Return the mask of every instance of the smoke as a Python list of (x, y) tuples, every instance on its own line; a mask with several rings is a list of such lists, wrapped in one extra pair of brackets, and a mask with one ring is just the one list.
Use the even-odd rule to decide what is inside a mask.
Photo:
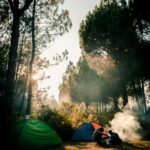
[(115, 132), (117, 132), (123, 141), (129, 141), (145, 139), (147, 140), (150, 139), (150, 120), (149, 122), (150, 114), (150, 110), (147, 110), (147, 112), (143, 112), (138, 109), (137, 103), (132, 101), (130, 101), (128, 105), (124, 108), (122, 112), (120, 112), (116, 113), (112, 121), (110, 121), (110, 129), (111, 129)]
[(123, 141), (127, 141), (138, 140), (142, 138), (140, 134), (139, 134), (142, 129), (139, 122), (138, 123), (138, 119), (136, 113), (132, 110), (126, 109), (122, 112), (118, 112), (114, 117), (114, 119), (110, 122), (111, 128), (114, 132), (117, 132)]

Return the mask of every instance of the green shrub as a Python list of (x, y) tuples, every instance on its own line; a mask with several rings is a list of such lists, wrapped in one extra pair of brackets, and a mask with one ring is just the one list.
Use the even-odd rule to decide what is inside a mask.
[(41, 115), (40, 119), (41, 119), (48, 123), (58, 134), (62, 139), (63, 141), (67, 141), (70, 140), (74, 131), (74, 129), (73, 129), (71, 124), (66, 117), (62, 115), (56, 110), (49, 110), (51, 109), (48, 110)]

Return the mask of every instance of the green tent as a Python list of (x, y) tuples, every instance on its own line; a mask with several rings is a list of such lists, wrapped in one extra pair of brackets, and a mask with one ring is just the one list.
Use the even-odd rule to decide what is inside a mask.
[(42, 149), (55, 146), (57, 145), (61, 145), (63, 143), (61, 139), (57, 134), (52, 128), (42, 121), (38, 120), (33, 120), (29, 119), (31, 120), (26, 120), (23, 122), (21, 122), (16, 126), (15, 127), (18, 134), (17, 142), (18, 146), (22, 148), (23, 149)]

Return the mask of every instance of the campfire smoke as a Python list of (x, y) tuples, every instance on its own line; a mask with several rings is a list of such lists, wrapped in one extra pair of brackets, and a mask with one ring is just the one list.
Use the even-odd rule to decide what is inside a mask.
[(131, 101), (130, 99), (130, 101), (126, 107), (124, 108), (122, 112), (120, 112), (116, 113), (112, 121), (110, 121), (110, 129), (114, 130), (113, 131), (118, 133), (122, 140), (127, 141), (143, 140), (149, 140), (150, 138), (150, 120), (149, 122), (150, 114), (150, 110), (148, 106), (148, 110), (145, 112), (140, 111), (140, 109), (138, 109), (138, 105), (137, 105), (136, 101)]
[(123, 141), (141, 140), (140, 139), (142, 138), (140, 134), (139, 134), (142, 129), (135, 113), (135, 112), (132, 111), (134, 110), (129, 110), (130, 109), (126, 110), (122, 111), (124, 112), (119, 112), (115, 115), (114, 119), (110, 122), (111, 128), (114, 132), (117, 132)]

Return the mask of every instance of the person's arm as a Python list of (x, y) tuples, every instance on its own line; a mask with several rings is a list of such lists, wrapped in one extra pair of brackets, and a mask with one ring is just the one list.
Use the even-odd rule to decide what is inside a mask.
[(97, 135), (97, 129), (93, 132), (92, 137), (94, 139), (94, 141)]
[(110, 138), (111, 136), (107, 133), (109, 132), (104, 131), (103, 133), (102, 131), (102, 135), (103, 135)]

